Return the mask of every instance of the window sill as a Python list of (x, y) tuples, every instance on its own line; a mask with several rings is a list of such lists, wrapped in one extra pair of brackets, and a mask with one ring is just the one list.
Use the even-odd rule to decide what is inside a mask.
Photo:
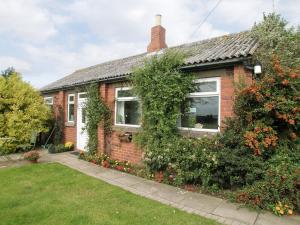
[(210, 137), (215, 135), (219, 133), (219, 131), (217, 130), (203, 130), (197, 129), (199, 130), (193, 129), (183, 128), (179, 128), (179, 132), (182, 136), (189, 137), (201, 137), (206, 136)]
[(113, 125), (112, 127), (114, 131), (118, 131), (131, 132), (135, 133), (139, 131), (141, 128), (140, 126), (128, 125)]
[(75, 126), (75, 122), (65, 122), (65, 126), (68, 127), (74, 127)]

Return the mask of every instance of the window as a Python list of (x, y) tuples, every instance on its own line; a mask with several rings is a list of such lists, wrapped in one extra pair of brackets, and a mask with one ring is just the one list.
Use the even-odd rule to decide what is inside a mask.
[(139, 126), (141, 113), (140, 106), (139, 102), (136, 96), (133, 95), (131, 88), (127, 87), (123, 88), (116, 88), (116, 101), (115, 120), (115, 124), (118, 125)]
[(53, 97), (44, 97), (44, 103), (51, 106), (53, 105)]
[(74, 122), (74, 109), (75, 95), (73, 94), (69, 94), (68, 97), (68, 122)]
[(179, 126), (184, 129), (186, 128), (190, 129), (206, 131), (219, 131), (220, 117), (220, 78), (208, 78), (206, 79), (200, 79), (195, 81), (196, 91), (192, 93), (190, 93), (187, 102), (189, 109), (187, 112), (183, 112), (184, 114), (179, 122)]

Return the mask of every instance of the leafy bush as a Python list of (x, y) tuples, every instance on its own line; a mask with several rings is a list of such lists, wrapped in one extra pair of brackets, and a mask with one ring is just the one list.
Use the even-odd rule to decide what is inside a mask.
[(32, 162), (37, 162), (37, 161), (40, 157), (40, 153), (38, 151), (34, 150), (24, 153), (24, 159), (25, 159)]
[(244, 143), (244, 138), (243, 133), (245, 132), (245, 128), (241, 126), (237, 118), (232, 118), (225, 121), (226, 126), (224, 130), (221, 135), (217, 137), (218, 141), (218, 145), (215, 146), (214, 150), (216, 154), (217, 160), (217, 164), (211, 172), (213, 177), (213, 183), (217, 185), (221, 188), (225, 188), (234, 189), (241, 187), (245, 185), (249, 185), (253, 183), (257, 180), (262, 179), (265, 169), (264, 161), (262, 157), (255, 156)]
[(74, 144), (71, 142), (67, 142), (64, 144), (58, 144), (56, 145), (52, 144), (48, 145), (48, 152), (51, 153), (63, 153), (61, 152), (71, 151), (73, 148)]
[(38, 91), (34, 89), (31, 85), (23, 81), (20, 75), (13, 70), (9, 70), (0, 75), (0, 137), (9, 138), (9, 141), (0, 140), (0, 154), (6, 154), (15, 152), (25, 144), (30, 144), (33, 134), (36, 134), (40, 132), (47, 131), (46, 122), (51, 114), (49, 108), (44, 104), (43, 99)]
[[(216, 138), (203, 138), (199, 139), (193, 138), (180, 138), (172, 142), (170, 154), (171, 158), (166, 171), (167, 173), (169, 172), (169, 180), (173, 182), (178, 185), (189, 184), (200, 184), (206, 187), (212, 184), (212, 174), (211, 172), (215, 167), (218, 164), (216, 152), (212, 152), (212, 147), (215, 147)], [(170, 175), (172, 175), (173, 179), (170, 179)]]
[(253, 185), (245, 188), (237, 193), (236, 197), (237, 201), (256, 207), (264, 209), (269, 209), (273, 210), (276, 214), (280, 215), (287, 214), (291, 214), (295, 211), (300, 211), (300, 180), (299, 155), (295, 155), (288, 154), (285, 148), (279, 150), (280, 153), (271, 158), (268, 163), (268, 167), (264, 175), (263, 180), (257, 182)]
[(184, 63), (185, 54), (179, 51), (170, 51), (170, 50), (161, 55), (155, 55), (145, 61), (144, 66), (134, 70), (132, 79), (134, 90), (140, 99), (142, 107), (142, 131), (136, 136), (134, 140), (145, 152), (147, 160), (147, 164), (153, 172), (154, 171), (165, 170), (170, 162), (170, 143), (177, 138), (179, 138), (177, 126), (177, 121), (181, 113), (181, 108), (184, 104), (187, 95), (193, 88), (191, 76), (186, 76), (178, 67)]

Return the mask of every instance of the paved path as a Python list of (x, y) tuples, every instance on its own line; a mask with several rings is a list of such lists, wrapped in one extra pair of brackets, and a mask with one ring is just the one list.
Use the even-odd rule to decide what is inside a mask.
[(189, 192), (178, 188), (145, 179), (121, 172), (115, 170), (107, 169), (79, 159), (75, 156), (69, 153), (51, 154), (44, 152), (40, 162), (58, 162), (88, 175), (104, 181), (108, 183), (122, 188), (131, 192), (172, 206), (191, 213), (197, 214), (204, 217), (212, 219), (224, 224), (237, 225), (300, 225), (300, 216), (278, 217), (268, 212), (264, 213), (258, 213), (245, 208), (241, 208), (236, 204), (230, 203), (225, 200), (211, 196), (198, 193)]

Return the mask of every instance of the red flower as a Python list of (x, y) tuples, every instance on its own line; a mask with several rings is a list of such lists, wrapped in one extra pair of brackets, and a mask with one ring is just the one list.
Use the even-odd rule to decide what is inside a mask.
[(110, 167), (110, 163), (106, 160), (102, 162), (102, 166), (106, 168), (109, 168)]
[(295, 120), (293, 119), (289, 119), (288, 122), (290, 125), (295, 125)]
[(292, 71), (289, 75), (292, 79), (297, 78), (297, 74), (296, 73)]
[(286, 86), (290, 83), (289, 82), (287, 79), (284, 79), (282, 82), (283, 85)]

